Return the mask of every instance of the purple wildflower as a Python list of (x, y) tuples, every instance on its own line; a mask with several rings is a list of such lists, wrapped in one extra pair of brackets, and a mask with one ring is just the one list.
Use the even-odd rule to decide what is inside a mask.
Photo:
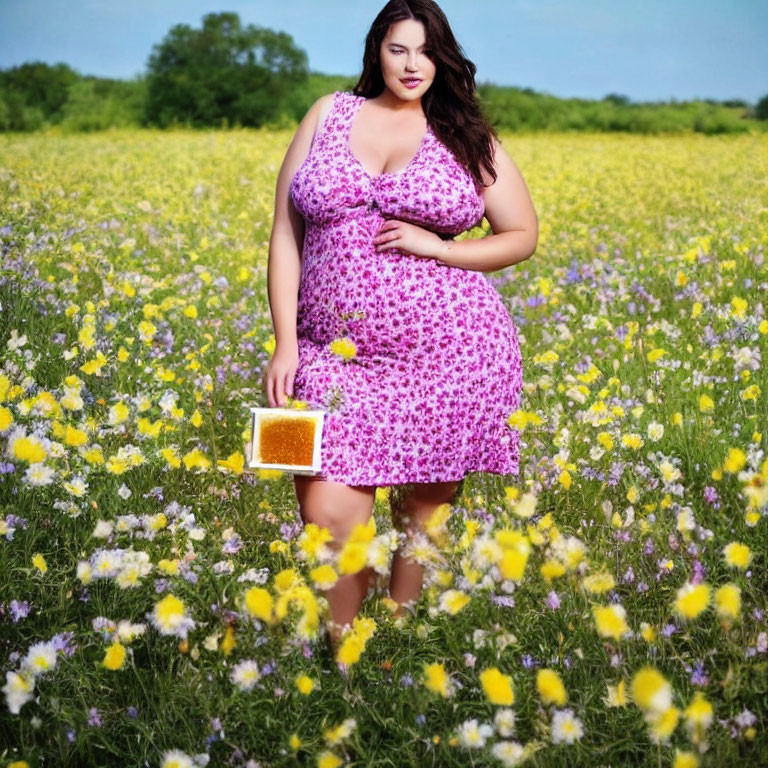
[(299, 520), (293, 523), (282, 523), (279, 528), (282, 539), (285, 541), (290, 541), (303, 530), (303, 523)]
[(14, 599), (12, 599), (9, 606), (13, 622), (17, 623), (20, 619), (25, 618), (29, 615), (30, 606), (27, 601), (20, 602)]
[(72, 641), (74, 641), (74, 632), (70, 631), (65, 632), (54, 635), (51, 639), (51, 643), (56, 651), (63, 651), (67, 657), (71, 657), (74, 653), (78, 645)]
[(235, 554), (241, 550), (243, 543), (239, 535), (236, 533), (226, 539), (221, 551), (226, 554)]
[(697, 661), (695, 667), (691, 673), (691, 684), (698, 686), (705, 686), (709, 684), (709, 679), (705, 671), (704, 666), (702, 661)]
[(551, 610), (556, 610), (560, 607), (561, 603), (560, 599), (555, 590), (551, 590), (548, 595), (546, 603), (548, 608)]
[(655, 550), (654, 543), (650, 537), (646, 539), (644, 547), (643, 553), (648, 556), (653, 555)]
[(89, 715), (88, 724), (95, 727), (101, 727), (103, 724), (99, 714), (97, 708), (94, 707), (89, 710)]
[(662, 635), (668, 638), (678, 630), (677, 626), (673, 623), (668, 623), (663, 627), (662, 631)]
[(704, 580), (706, 576), (706, 572), (704, 567), (702, 563), (697, 559), (695, 559), (692, 564), (693, 568), (693, 572), (691, 578), (691, 582), (694, 584), (699, 584)]

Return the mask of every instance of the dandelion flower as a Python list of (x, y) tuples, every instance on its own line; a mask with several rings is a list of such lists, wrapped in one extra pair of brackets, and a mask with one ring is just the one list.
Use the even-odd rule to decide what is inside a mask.
[(537, 674), (536, 683), (537, 689), (541, 697), (543, 705), (554, 704), (561, 706), (566, 703), (567, 697), (565, 689), (559, 674), (555, 670), (547, 669), (540, 669)]
[(42, 462), (47, 455), (46, 451), (42, 443), (38, 437), (34, 435), (26, 436), (19, 432), (19, 436), (13, 436), (9, 439), (8, 448), (8, 452), (11, 458), (25, 461), (31, 464)]
[(335, 746), (339, 744), (345, 739), (349, 737), (357, 726), (357, 722), (354, 718), (350, 717), (343, 720), (336, 728), (328, 729), (323, 731), (323, 736), (326, 742), (331, 746)]
[(749, 547), (743, 544), (736, 542), (732, 542), (725, 546), (723, 550), (725, 562), (732, 568), (737, 568), (744, 571), (749, 565), (752, 559), (752, 553)]
[(245, 594), (245, 605), (247, 610), (251, 615), (268, 623), (272, 621), (273, 611), (273, 598), (269, 591), (260, 587), (251, 587)]
[(627, 703), (626, 685), (624, 680), (622, 680), (615, 686), (607, 684), (607, 694), (603, 700), (607, 707), (624, 707)]
[(317, 757), (317, 768), (338, 768), (343, 762), (343, 760), (335, 754), (329, 750), (323, 750)]
[(724, 471), (734, 474), (740, 471), (745, 466), (747, 457), (745, 453), (740, 449), (736, 448), (731, 448), (728, 455), (725, 460), (723, 466)]
[(741, 605), (741, 591), (739, 586), (733, 583), (728, 583), (718, 588), (715, 594), (714, 601), (717, 614), (721, 619), (728, 621), (735, 620), (739, 616)]
[(585, 590), (594, 594), (602, 594), (614, 588), (615, 584), (615, 580), (612, 574), (606, 571), (601, 571), (582, 578), (582, 585)]
[(592, 610), (599, 634), (603, 637), (612, 638), (618, 640), (630, 630), (625, 620), (626, 612), (623, 606), (616, 604), (605, 606), (593, 606)]
[(542, 564), (539, 569), (542, 576), (547, 582), (551, 581), (555, 578), (562, 576), (566, 571), (565, 565), (557, 560), (549, 559)]
[(677, 592), (675, 603), (675, 609), (679, 616), (686, 619), (694, 619), (700, 615), (707, 607), (709, 603), (711, 588), (706, 583), (694, 584), (690, 582), (686, 582)]
[(663, 712), (671, 707), (672, 689), (670, 685), (659, 671), (652, 667), (644, 667), (635, 674), (632, 684), (632, 695), (633, 699), (641, 709), (648, 711)]
[(300, 693), (307, 695), (313, 690), (314, 686), (314, 682), (312, 678), (306, 675), (299, 675), (295, 680), (296, 685)]
[(345, 360), (351, 359), (356, 355), (357, 349), (353, 341), (347, 337), (342, 337), (331, 342), (329, 347), (332, 352)]
[(333, 536), (328, 528), (319, 526), (315, 523), (308, 523), (297, 540), (298, 552), (311, 562), (325, 557), (330, 553), (330, 549), (325, 545), (333, 540)]
[(330, 589), (339, 579), (339, 575), (334, 571), (332, 566), (326, 563), (312, 569), (309, 573), (309, 577), (318, 589)]
[(120, 643), (114, 643), (107, 648), (102, 664), (105, 668), (112, 670), (119, 670), (123, 665), (125, 657), (125, 647)]
[(439, 602), (439, 610), (450, 614), (454, 615), (470, 602), (470, 596), (460, 590), (450, 589), (442, 593)]
[(491, 667), (481, 672), (480, 677), (480, 681), (483, 689), (489, 701), (493, 704), (508, 706), (514, 703), (514, 696), (511, 677), (501, 673), (499, 669), (495, 667)]
[(701, 691), (697, 691), (693, 699), (685, 711), (685, 725), (689, 735), (690, 740), (695, 744), (701, 744), (704, 739), (706, 731), (712, 723), (714, 718), (713, 706), (704, 696)]
[(357, 663), (368, 641), (375, 630), (375, 623), (372, 619), (356, 617), (353, 621), (353, 629), (345, 634), (338, 650), (336, 660), (348, 666)]
[(366, 566), (368, 559), (369, 542), (348, 540), (342, 548), (338, 556), (337, 563), (339, 574), (354, 574), (359, 572)]
[(679, 721), (680, 711), (675, 706), (671, 706), (663, 711), (651, 711), (646, 714), (646, 719), (650, 727), (651, 735), (654, 742), (660, 743), (664, 743), (668, 741), (675, 729)]
[(32, 562), (33, 566), (39, 570), (41, 574), (45, 574), (48, 569), (44, 556), (39, 553), (35, 553), (32, 558)]
[(424, 684), (428, 689), (446, 697), (450, 696), (451, 692), (451, 680), (443, 664), (439, 663), (427, 664), (424, 665), (425, 679)]
[(675, 757), (672, 768), (698, 768), (699, 764), (699, 759), (693, 752), (676, 749), (675, 752)]

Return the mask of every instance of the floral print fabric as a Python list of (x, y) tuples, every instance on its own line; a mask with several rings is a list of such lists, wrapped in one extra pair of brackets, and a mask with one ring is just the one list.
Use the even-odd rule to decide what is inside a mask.
[[(441, 234), (456, 235), (480, 223), (485, 207), (472, 177), (429, 129), (412, 161), (399, 172), (370, 175), (350, 150), (348, 139), (352, 121), (366, 98), (337, 90), (330, 112), (317, 130), (309, 153), (290, 183), (291, 199), (306, 222), (297, 313), (299, 365), (294, 380), (294, 397), (326, 412), (321, 449), (321, 477), (351, 485), (384, 485), (460, 480), (469, 472), (519, 474), (519, 434), (506, 420), (521, 404), (522, 366), (516, 328), (500, 297), (483, 272), (444, 265), (394, 248), (377, 252), (372, 240), (386, 219), (406, 220)], [(355, 344), (334, 344), (340, 338)]]

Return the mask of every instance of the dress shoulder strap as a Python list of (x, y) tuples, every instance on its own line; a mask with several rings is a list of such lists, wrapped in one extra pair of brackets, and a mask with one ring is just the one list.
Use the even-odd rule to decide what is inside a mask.
[(345, 106), (347, 102), (347, 98), (353, 95), (340, 91), (334, 91), (331, 106), (322, 119), (322, 123), (317, 126), (312, 142), (311, 148), (313, 149), (322, 147), (332, 143), (338, 139), (343, 131), (344, 122), (346, 113)]

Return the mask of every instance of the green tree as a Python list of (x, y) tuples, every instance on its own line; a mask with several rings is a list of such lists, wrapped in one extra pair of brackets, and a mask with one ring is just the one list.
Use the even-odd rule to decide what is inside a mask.
[(79, 79), (79, 74), (64, 63), (53, 65), (37, 61), (32, 61), (0, 72), (0, 90), (7, 92), (15, 92), (24, 104), (38, 109), (46, 119), (56, 115), (67, 101), (69, 87)]
[(145, 116), (147, 122), (164, 126), (177, 122), (196, 126), (234, 124), (257, 126), (278, 121), (287, 109), (291, 91), (306, 82), (308, 75), (308, 60), (305, 52), (295, 46), (290, 35), (251, 25), (243, 27), (237, 14), (226, 12), (204, 15), (201, 29), (195, 29), (186, 24), (174, 25), (160, 44), (154, 45), (148, 64)]
[(768, 93), (757, 102), (755, 109), (755, 117), (759, 120), (768, 120)]

